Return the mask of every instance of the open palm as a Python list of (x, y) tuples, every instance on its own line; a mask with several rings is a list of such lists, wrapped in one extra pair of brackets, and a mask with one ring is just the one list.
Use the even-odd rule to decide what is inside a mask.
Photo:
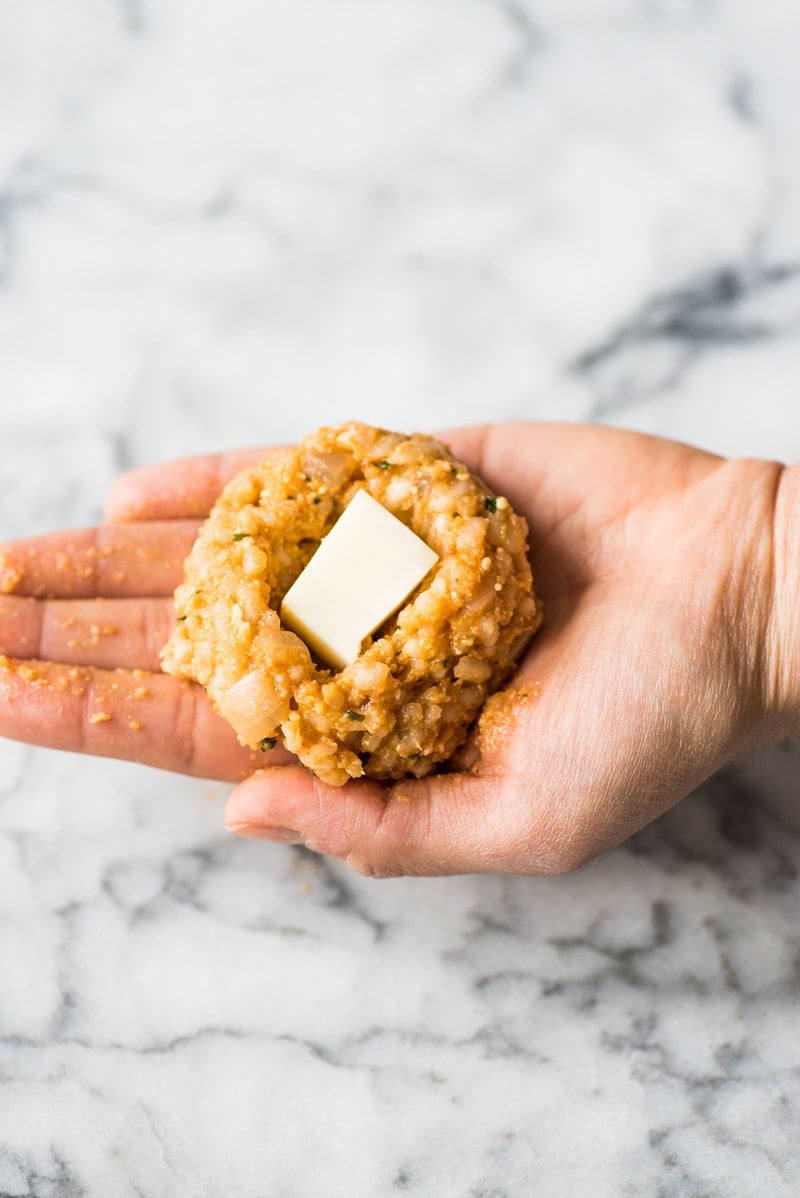
[(484, 725), (468, 769), (385, 786), (363, 779), (335, 789), (322, 784), (279, 747), (266, 755), (242, 748), (198, 687), (160, 673), (157, 658), (173, 624), (171, 595), (201, 520), (232, 473), (260, 458), (262, 451), (241, 452), (146, 467), (121, 477), (108, 499), (109, 522), (95, 530), (61, 533), (5, 545), (0, 560), (0, 734), (34, 743), (118, 757), (240, 784), (228, 800), (227, 819), (233, 830), (330, 852), (366, 873), (549, 872), (574, 868), (609, 848), (670, 806), (737, 751), (765, 738), (775, 703), (769, 577), (778, 464), (748, 461), (730, 462), (673, 442), (590, 426), (518, 424), (456, 430), (445, 435), (453, 451), (528, 518), (536, 585), (546, 604), (546, 620), (510, 685), (514, 693)]

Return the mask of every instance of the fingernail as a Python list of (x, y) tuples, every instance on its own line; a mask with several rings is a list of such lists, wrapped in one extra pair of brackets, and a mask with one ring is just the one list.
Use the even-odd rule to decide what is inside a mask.
[(304, 843), (304, 838), (297, 830), (281, 827), (273, 827), (243, 822), (245, 823), (227, 824), (228, 830), (235, 834), (243, 837), (268, 840), (276, 843), (300, 845)]

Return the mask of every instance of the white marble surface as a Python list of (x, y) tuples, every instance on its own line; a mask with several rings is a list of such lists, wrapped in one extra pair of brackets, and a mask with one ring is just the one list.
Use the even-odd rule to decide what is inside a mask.
[[(356, 416), (402, 428), (509, 417), (600, 419), (669, 434), (723, 451), (800, 459), (800, 8), (791, 0), (5, 0), (0, 54), (0, 538), (96, 520), (107, 484), (125, 465), (215, 447), (294, 437), (322, 422)], [(236, 840), (221, 829), (223, 789), (117, 763), (52, 753), (0, 742), (0, 1195), (18, 1198), (380, 1198), (384, 1195), (563, 1198), (795, 1197), (800, 1191), (800, 749), (789, 746), (733, 766), (609, 859), (571, 878), (368, 881), (299, 849)]]

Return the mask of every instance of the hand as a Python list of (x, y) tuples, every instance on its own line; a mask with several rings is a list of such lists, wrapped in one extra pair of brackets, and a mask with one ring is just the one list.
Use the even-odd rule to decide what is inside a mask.
[(241, 748), (199, 688), (158, 673), (158, 651), (172, 628), (171, 594), (199, 522), (230, 475), (260, 456), (258, 452), (202, 458), (134, 471), (119, 480), (108, 499), (109, 523), (92, 532), (59, 534), (4, 547), (0, 557), (0, 631), (0, 653), (50, 661), (10, 662), (0, 674), (0, 733), (37, 743), (121, 757), (240, 783), (228, 800), (226, 823), (240, 834), (296, 843), (339, 857), (358, 870), (376, 875), (485, 871), (543, 873), (571, 870), (602, 854), (670, 806), (737, 752), (778, 737), (798, 724), (798, 688), (785, 667), (792, 573), (780, 558), (788, 538), (778, 491), (796, 490), (796, 479), (776, 463), (725, 460), (676, 443), (597, 427), (524, 424), (458, 430), (444, 435), (454, 452), (529, 519), (536, 587), (546, 602), (546, 621), (509, 685), (518, 693), (507, 720), (488, 723), (479, 738), (480, 756), (472, 770), (383, 786), (365, 779), (329, 789), (278, 747), (268, 757)]
[[(229, 725), (214, 713), (201, 688), (159, 672), (159, 653), (174, 625), (172, 593), (183, 574), (183, 562), (195, 538), (201, 519), (228, 478), (264, 454), (256, 451), (203, 458), (133, 472), (119, 479), (108, 499), (110, 522), (95, 529), (56, 533), (0, 547), (0, 653), (8, 656), (0, 673), (0, 734), (44, 746), (121, 758), (208, 778), (237, 782), (263, 763), (263, 755), (241, 747)], [(295, 760), (278, 748), (270, 755), (275, 762)]]

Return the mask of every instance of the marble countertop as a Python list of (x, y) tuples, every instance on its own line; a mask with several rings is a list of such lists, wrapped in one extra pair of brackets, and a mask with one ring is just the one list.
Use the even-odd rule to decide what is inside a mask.
[[(788, 0), (381, 0), (92, 0), (86, 5), (10, 0), (0, 44), (0, 539), (97, 520), (109, 482), (129, 464), (256, 441), (291, 439), (323, 422), (356, 417), (403, 429), (517, 417), (605, 421), (683, 438), (724, 453), (800, 459), (800, 9)], [(731, 765), (678, 808), (600, 863), (569, 877), (367, 880), (301, 849), (235, 840), (221, 826), (225, 788), (129, 765), (0, 743), (0, 1195), (9, 1198), (380, 1198), (385, 1195), (564, 1198), (795, 1197), (800, 1191), (800, 746), (788, 745)]]

